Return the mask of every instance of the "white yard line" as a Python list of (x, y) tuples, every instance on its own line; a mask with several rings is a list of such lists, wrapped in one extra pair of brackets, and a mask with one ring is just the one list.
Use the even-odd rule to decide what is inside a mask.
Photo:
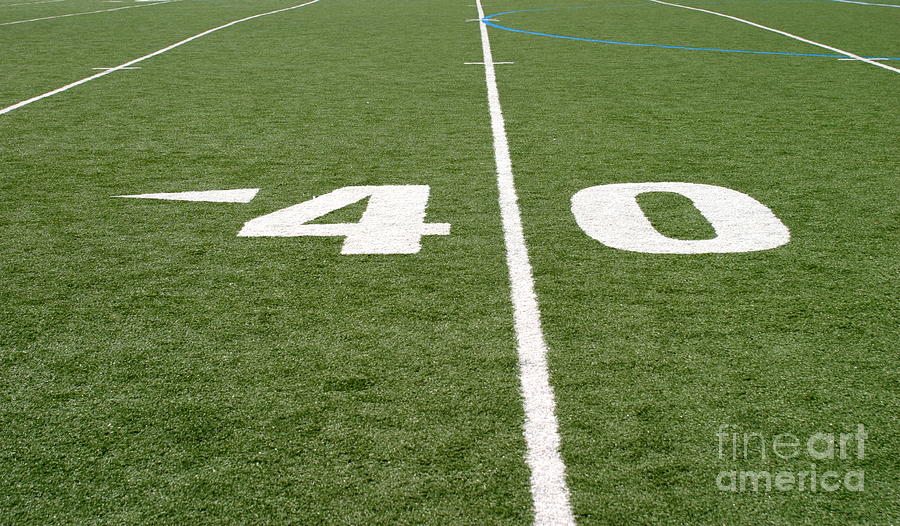
[(159, 2), (135, 5), (121, 7), (87, 12), (82, 12), (59, 15), (36, 18), (2, 23), (0, 23), (0, 26), (4, 26), (27, 23), (62, 18), (101, 13), (116, 11), (133, 8), (151, 6), (175, 2), (181, 0), (164, 0)]
[[(500, 103), (493, 60), (486, 25), (479, 22), (481, 35), (488, 99), (491, 119), (501, 215), (510, 280), (525, 419), (523, 432), (526, 444), (526, 461), (531, 471), (531, 490), (534, 508), (534, 524), (538, 526), (566, 526), (575, 524), (565, 477), (565, 467), (559, 450), (560, 444), (553, 389), (550, 383), (547, 359), (548, 349), (544, 339), (538, 302), (522, 224), (502, 110)], [(476, 0), (479, 18), (485, 17), (481, 0)]]
[(246, 21), (307, 6), (318, 2), (321, 0), (312, 0), (305, 3), (243, 18), (208, 30), (146, 55), (69, 84), (56, 89), (9, 106), (0, 110), (0, 116), (32, 103), (68, 90), (119, 70), (125, 69), (133, 65), (171, 50), (212, 33)]
[(840, 49), (803, 38), (793, 34), (766, 26), (733, 16), (709, 10), (667, 2), (660, 0), (649, 0), (655, 3), (697, 11), (719, 16), (750, 25), (755, 27), (773, 32), (819, 47), (847, 56), (896, 73), (900, 73), (900, 70)]

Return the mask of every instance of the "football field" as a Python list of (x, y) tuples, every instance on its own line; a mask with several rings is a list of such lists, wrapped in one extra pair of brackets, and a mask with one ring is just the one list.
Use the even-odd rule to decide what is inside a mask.
[(900, 1), (809, 0), (0, 0), (0, 524), (621, 525), (900, 524), (900, 286)]

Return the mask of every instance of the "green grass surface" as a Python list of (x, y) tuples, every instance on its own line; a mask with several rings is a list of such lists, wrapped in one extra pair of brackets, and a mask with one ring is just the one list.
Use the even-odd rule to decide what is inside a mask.
[[(515, 343), (483, 69), (479, 36), (475, 8), (465, 2), (324, 0), (309, 7), (247, 22), (8, 114), (0, 116), (0, 482), (0, 524), (528, 524), (532, 519)], [(547, 339), (569, 485), (578, 524), (896, 524), (900, 519), (897, 341), (897, 74), (871, 65), (828, 58), (728, 54), (594, 44), (490, 30), (494, 59), (516, 63), (496, 67), (523, 217)], [(766, 204), (792, 230), (789, 245), (747, 254), (655, 255), (609, 249), (585, 235), (572, 218), (569, 199), (579, 190), (600, 184), (656, 181), (700, 182), (739, 190)], [(238, 18), (291, 5), (283, 0), (185, 0), (106, 13), (0, 27), (0, 108), (16, 103)], [(243, 222), (348, 185), (430, 185), (427, 221), (452, 223), (451, 236), (425, 236), (416, 255), (340, 255), (341, 238), (236, 238)], [(826, 51), (711, 15), (641, 2), (504, 1), (486, 3), (486, 13), (545, 7), (591, 7), (503, 15), (500, 24), (532, 31), (633, 42), (807, 53)], [(865, 470), (865, 492), (722, 492), (715, 487), (720, 470), (807, 471), (811, 458), (721, 460), (715, 434), (722, 423), (762, 435), (869, 432), (865, 459), (817, 461), (818, 471)], [(829, 2), (748, 0), (690, 4), (746, 18), (865, 56), (899, 56), (900, 10)], [(641, 195), (639, 204), (661, 233), (681, 239), (709, 239), (713, 229), (683, 197), (658, 193)], [(260, 187), (249, 205), (113, 199), (112, 195)], [(131, 5), (83, 0), (19, 6), (0, 0), (0, 22)], [(332, 214), (318, 222), (356, 221), (362, 204)]]

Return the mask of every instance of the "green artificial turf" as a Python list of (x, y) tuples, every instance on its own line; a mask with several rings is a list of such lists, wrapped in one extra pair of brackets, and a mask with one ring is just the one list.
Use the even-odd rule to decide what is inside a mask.
[[(322, 0), (318, 4), (232, 26), (144, 62), (0, 116), (0, 487), (0, 524), (529, 524), (532, 518), (516, 351), (483, 65), (478, 27), (474, 2), (358, 0)], [(888, 524), (900, 522), (897, 354), (897, 74), (865, 63), (816, 57), (740, 54), (610, 45), (490, 30), (492, 44), (497, 79), (545, 333), (573, 509), (579, 524)], [(0, 27), (0, 109), (236, 19), (296, 4), (283, 0), (183, 0), (165, 4)], [(736, 254), (663, 255), (618, 251), (589, 238), (574, 221), (569, 199), (582, 189), (602, 184), (657, 181), (713, 184), (746, 193), (769, 207), (791, 231), (791, 242), (774, 250)], [(638, 1), (494, 1), (485, 4), (486, 13), (553, 7), (566, 8), (501, 15), (497, 23), (521, 30), (626, 42), (802, 53), (830, 52), (713, 15)], [(346, 186), (430, 185), (427, 223), (452, 223), (451, 236), (425, 236), (415, 255), (340, 255), (342, 238), (244, 238), (236, 235), (246, 221)], [(805, 0), (698, 1), (689, 4), (749, 19), (865, 56), (900, 57), (898, 9)], [(717, 432), (723, 423), (740, 433), (811, 435), (868, 430), (865, 459), (719, 458)], [(813, 464), (819, 472), (865, 470), (865, 491), (720, 491), (715, 478), (727, 470), (799, 472)], [(672, 193), (648, 193), (637, 200), (658, 231), (678, 239), (709, 239), (715, 232), (688, 200)], [(26, 0), (0, 0), (0, 23), (134, 4), (76, 0), (16, 6)], [(259, 187), (250, 204), (133, 200), (114, 195)], [(358, 221), (366, 201), (318, 218), (315, 223)]]

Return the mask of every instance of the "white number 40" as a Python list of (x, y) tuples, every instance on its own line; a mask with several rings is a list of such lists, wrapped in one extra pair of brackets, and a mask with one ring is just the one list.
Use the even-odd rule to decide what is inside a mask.
[[(610, 247), (622, 250), (649, 253), (687, 254), (745, 252), (771, 249), (786, 244), (790, 238), (789, 230), (767, 207), (746, 194), (719, 186), (671, 182), (667, 183), (634, 183), (601, 185), (582, 190), (573, 196), (571, 206), (576, 222), (588, 236)], [(426, 185), (389, 185), (384, 186), (350, 186), (248, 221), (237, 236), (247, 237), (344, 236), (341, 254), (411, 254), (420, 252), (422, 235), (450, 235), (450, 223), (424, 223), (430, 188)], [(637, 203), (637, 196), (647, 192), (665, 192), (679, 194), (689, 199), (715, 230), (716, 235), (713, 239), (687, 240), (670, 238), (658, 232)], [(365, 199), (369, 198), (367, 208), (357, 223), (309, 224), (313, 220)]]

